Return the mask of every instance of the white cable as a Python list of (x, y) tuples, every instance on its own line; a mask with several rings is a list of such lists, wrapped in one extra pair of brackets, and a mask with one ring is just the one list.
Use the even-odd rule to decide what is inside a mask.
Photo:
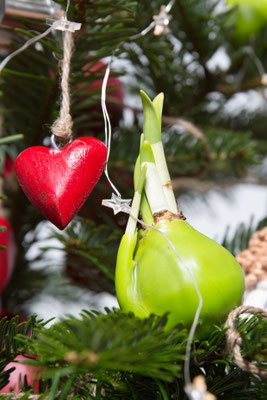
[(41, 39), (45, 37), (54, 29), (59, 29), (61, 24), (62, 25), (60, 30), (68, 30), (68, 22), (70, 26), (70, 27), (74, 29), (74, 30), (81, 29), (77, 26), (81, 24), (71, 23), (70, 24), (68, 20), (67, 22), (67, 15), (69, 8), (70, 4), (70, 0), (67, 0), (67, 3), (65, 13), (64, 11), (65, 18), (61, 20), (56, 20), (47, 30), (40, 34), (30, 39), (24, 43), (21, 47), (10, 54), (0, 63), (0, 73), (12, 58), (24, 51), (33, 44)]
[(165, 12), (168, 13), (170, 12), (175, 3), (175, 0), (171, 0), (167, 5), (165, 8)]
[[(111, 66), (114, 56), (119, 48), (124, 42), (120, 42), (116, 49), (113, 52), (109, 61), (107, 65), (102, 84), (101, 91), (101, 105), (104, 122), (105, 140), (105, 144), (107, 148), (107, 157), (104, 172), (108, 181), (115, 192), (116, 192), (117, 196), (121, 198), (121, 195), (119, 191), (111, 180), (109, 176), (108, 169), (108, 164), (111, 148), (112, 129), (109, 114), (107, 110), (106, 101), (106, 96), (108, 79), (110, 74)], [(155, 26), (157, 22), (153, 20), (148, 26), (139, 33), (132, 36), (128, 39), (132, 41), (144, 36), (152, 30)], [(165, 8), (165, 12), (169, 13), (175, 2), (175, 0), (171, 0)]]
[(184, 367), (184, 372), (185, 386), (189, 386), (191, 384), (190, 371), (190, 362), (191, 348), (194, 335), (196, 331), (197, 325), (199, 321), (200, 312), (201, 312), (203, 304), (203, 299), (196, 280), (193, 272), (189, 266), (184, 262), (182, 258), (179, 254), (172, 242), (164, 232), (152, 226), (147, 224), (135, 217), (130, 215), (130, 216), (141, 224), (151, 229), (160, 233), (164, 237), (175, 253), (178, 259), (181, 264), (189, 273), (193, 282), (199, 301), (197, 309), (195, 313), (193, 322), (190, 329), (186, 346), (185, 358)]
[(12, 53), (7, 56), (0, 64), (0, 73), (11, 59), (17, 55), (25, 50), (33, 44), (46, 36), (54, 29), (53, 26), (51, 26), (44, 32), (32, 38), (25, 42), (23, 46), (16, 50)]
[[(190, 369), (190, 362), (191, 348), (194, 335), (196, 330), (203, 304), (203, 299), (201, 294), (193, 272), (186, 264), (182, 259), (171, 241), (166, 235), (165, 233), (158, 229), (145, 223), (137, 218), (133, 216), (129, 213), (131, 217), (143, 225), (147, 227), (160, 233), (167, 241), (175, 253), (180, 262), (186, 269), (189, 273), (192, 279), (199, 301), (197, 309), (194, 316), (193, 322), (190, 329), (186, 347), (184, 367), (184, 371), (185, 387), (187, 387), (191, 384)], [(106, 106), (106, 91), (108, 78), (110, 73), (111, 65), (114, 55), (118, 49), (121, 44), (121, 42), (113, 53), (111, 58), (107, 66), (105, 74), (103, 81), (101, 93), (101, 102), (105, 126), (105, 142), (108, 148), (108, 153), (107, 160), (105, 168), (105, 173), (108, 180), (112, 187), (120, 198), (122, 197), (115, 186), (111, 181), (108, 175), (108, 161), (111, 148), (111, 128), (110, 121), (108, 113)], [(144, 36), (152, 30), (156, 25), (156, 21), (152, 21), (148, 26), (139, 33), (128, 38), (132, 41)], [(176, 0), (171, 0), (167, 5), (165, 9), (165, 13), (169, 13), (173, 6)]]

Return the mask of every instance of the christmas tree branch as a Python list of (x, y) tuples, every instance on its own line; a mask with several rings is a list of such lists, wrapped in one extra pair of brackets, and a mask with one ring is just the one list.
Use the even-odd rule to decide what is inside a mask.
[[(172, 116), (164, 115), (163, 113), (162, 117), (162, 121), (163, 125), (180, 126), (197, 139), (203, 143), (203, 146), (209, 160), (210, 156), (211, 151), (209, 143), (206, 137), (200, 128), (199, 128), (190, 121), (183, 118)], [(127, 103), (121, 101), (113, 97), (108, 97), (107, 103), (119, 105), (122, 108), (130, 109), (136, 114), (143, 113), (142, 108), (131, 105)]]
[(256, 89), (260, 87), (265, 87), (267, 84), (266, 77), (262, 76), (260, 76), (244, 82), (231, 85), (221, 84), (220, 84), (216, 86), (216, 90), (226, 95), (229, 95), (245, 91), (248, 91), (252, 89)]
[(206, 58), (202, 49), (198, 38), (198, 34), (195, 30), (195, 27), (193, 23), (191, 23), (190, 19), (187, 13), (182, 1), (180, 0), (176, 0), (176, 5), (182, 18), (184, 25), (185, 25), (187, 34), (191, 40), (193, 45), (195, 49), (199, 55), (199, 59), (204, 70), (205, 74), (206, 82), (210, 81), (211, 79), (211, 74), (206, 65)]

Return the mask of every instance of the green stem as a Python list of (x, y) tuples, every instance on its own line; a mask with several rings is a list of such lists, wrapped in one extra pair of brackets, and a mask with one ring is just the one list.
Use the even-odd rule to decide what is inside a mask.
[(173, 191), (171, 180), (168, 169), (161, 138), (161, 122), (162, 116), (163, 102), (164, 98), (163, 93), (160, 93), (152, 102), (149, 98), (145, 93), (146, 92), (140, 91), (143, 105), (144, 113), (144, 130), (145, 140), (149, 141), (151, 146), (160, 181), (167, 201), (168, 206), (165, 208), (176, 214), (178, 213), (178, 210), (176, 200)]
[(132, 235), (134, 235), (136, 227), (140, 206), (143, 189), (146, 176), (147, 167), (143, 166), (141, 169), (141, 172), (139, 176), (138, 182), (136, 186), (136, 190), (134, 196), (131, 208), (131, 213), (128, 220), (125, 233), (132, 233)]
[(149, 225), (153, 225), (154, 221), (154, 218), (145, 192), (143, 190), (140, 207), (140, 211), (142, 216), (142, 220), (147, 224)]
[(151, 145), (157, 168), (159, 174), (159, 178), (169, 207), (168, 207), (170, 211), (176, 214), (178, 213), (177, 203), (174, 194), (171, 180), (168, 169), (166, 160), (163, 146), (162, 141), (161, 141)]
[[(152, 225), (154, 222), (153, 214), (152, 213), (145, 192), (143, 191), (141, 199), (140, 208), (141, 215), (144, 222), (150, 225)], [(135, 191), (137, 190), (137, 186), (139, 178), (140, 178), (141, 170), (141, 157), (140, 155), (143, 143), (144, 143), (144, 135), (142, 132), (140, 139), (140, 151), (136, 161), (134, 172), (134, 183)]]
[(145, 190), (147, 197), (149, 205), (153, 214), (168, 210), (168, 205), (159, 177), (151, 147), (149, 142), (145, 141), (142, 146), (141, 151), (141, 167), (145, 166), (147, 167), (147, 171), (145, 183)]

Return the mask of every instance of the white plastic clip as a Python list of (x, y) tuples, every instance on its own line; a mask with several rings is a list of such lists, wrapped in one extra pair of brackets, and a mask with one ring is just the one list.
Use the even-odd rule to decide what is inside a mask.
[(200, 375), (199, 375), (194, 378), (193, 382), (185, 387), (185, 391), (189, 399), (190, 400), (216, 400), (216, 398), (214, 395), (207, 391), (207, 387), (206, 382), (204, 376)]
[(60, 20), (48, 19), (46, 21), (47, 25), (52, 26), (52, 28), (56, 30), (65, 31), (74, 32), (81, 29), (81, 23), (73, 22), (67, 20), (66, 17), (62, 17)]
[(130, 205), (132, 200), (130, 199), (123, 199), (113, 193), (111, 199), (106, 199), (102, 200), (102, 205), (113, 209), (114, 215), (118, 214), (120, 212), (124, 212), (130, 215), (131, 209)]
[(167, 33), (168, 31), (168, 26), (172, 17), (168, 12), (168, 10), (166, 6), (162, 5), (160, 9), (160, 11), (158, 15), (153, 16), (153, 20), (155, 21), (154, 35), (158, 36), (164, 33)]
[(265, 72), (261, 77), (261, 84), (263, 85), (267, 85), (267, 75)]

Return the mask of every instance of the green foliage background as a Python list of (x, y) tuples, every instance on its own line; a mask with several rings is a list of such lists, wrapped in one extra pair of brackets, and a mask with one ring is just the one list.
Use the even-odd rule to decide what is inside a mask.
[[(113, 138), (109, 172), (125, 199), (132, 195), (132, 173), (139, 146), (139, 136), (142, 130), (141, 110), (126, 103), (128, 98), (135, 99), (141, 87), (152, 97), (163, 90), (165, 97), (163, 120), (164, 144), (171, 175), (178, 184), (177, 196), (188, 191), (179, 185), (179, 178), (195, 178), (202, 182), (208, 181), (216, 185), (239, 182), (252, 175), (256, 182), (267, 185), (263, 163), (267, 150), (266, 131), (267, 119), (265, 93), (258, 64), (265, 68), (267, 31), (266, 24), (255, 35), (249, 34), (239, 42), (235, 30), (236, 10), (222, 7), (220, 2), (209, 0), (175, 0), (168, 34), (157, 37), (151, 33), (132, 42), (128, 38), (147, 27), (162, 5), (160, 0), (148, 1), (72, 0), (68, 18), (82, 23), (82, 31), (75, 33), (75, 52), (71, 68), (72, 113), (74, 121), (74, 135), (96, 136), (103, 141), (103, 124), (99, 106), (100, 88), (92, 88), (89, 95), (78, 84), (90, 85), (103, 77), (104, 70), (85, 74), (83, 68), (92, 68), (101, 59), (110, 55), (119, 46), (115, 56), (124, 61), (112, 72), (114, 76), (122, 76), (126, 93), (125, 100), (114, 105), (114, 99), (108, 94), (108, 107), (113, 108)], [(84, 311), (80, 319), (68, 317), (48, 328), (34, 317), (28, 322), (19, 325), (16, 319), (8, 324), (2, 321), (0, 363), (2, 369), (18, 354), (37, 354), (40, 360), (30, 362), (47, 367), (40, 398), (57, 399), (184, 399), (182, 368), (187, 333), (179, 326), (171, 334), (164, 331), (165, 318), (152, 317), (143, 321), (115, 310), (107, 310), (106, 314)], [(6, 197), (5, 206), (10, 210), (10, 220), (19, 246), (15, 271), (2, 296), (3, 308), (27, 315), (27, 302), (54, 282), (57, 289), (64, 284), (64, 292), (67, 297), (81, 284), (93, 293), (106, 292), (114, 294), (114, 272), (117, 249), (127, 217), (114, 218), (110, 211), (100, 206), (101, 199), (110, 197), (111, 190), (102, 178), (78, 216), (63, 233), (53, 232), (65, 254), (65, 266), (61, 275), (48, 268), (45, 256), (47, 248), (43, 248), (36, 261), (43, 267), (33, 270), (26, 254), (31, 245), (37, 243), (42, 217), (28, 201), (17, 185), (6, 179), (4, 189)], [(43, 47), (32, 46), (10, 62), (1, 75), (0, 86), (2, 122), (0, 144), (0, 167), (2, 171), (7, 154), (13, 158), (25, 148), (35, 145), (49, 144), (50, 128), (58, 114), (60, 98), (58, 61), (62, 56), (62, 34), (55, 32), (40, 42)], [(204, 373), (210, 391), (220, 399), (267, 399), (267, 382), (241, 370), (222, 354), (225, 342), (224, 329), (215, 326), (213, 335), (207, 341), (195, 343), (195, 353), (192, 357), (191, 368), (192, 376)], [(244, 355), (266, 362), (266, 323), (256, 318), (251, 321), (238, 322), (244, 339)], [(44, 22), (10, 16), (14, 38), (8, 52), (20, 47), (28, 38), (47, 29)], [(223, 244), (235, 254), (246, 247), (250, 236), (258, 227), (251, 222), (251, 226), (240, 226), (233, 239), (226, 235)], [(257, 95), (262, 100), (260, 108), (245, 106), (239, 114), (225, 109), (240, 93)], [(227, 68), (211, 67), (211, 60), (218, 51), (224, 52), (229, 64)], [(132, 109), (132, 124), (126, 123), (122, 116), (123, 109)], [(0, 372), (0, 386), (4, 386), (8, 378), (8, 372)], [(32, 398), (29, 390), (23, 398)], [(57, 0), (63, 7), (66, 2)], [(27, 338), (30, 330), (33, 338)]]

